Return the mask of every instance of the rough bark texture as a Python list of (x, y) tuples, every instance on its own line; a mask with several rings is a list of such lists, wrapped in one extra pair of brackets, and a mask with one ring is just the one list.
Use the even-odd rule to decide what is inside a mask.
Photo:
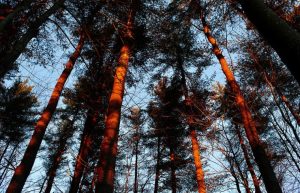
[(298, 71), (298, 66), (300, 63), (300, 34), (296, 30), (291, 27), (277, 15), (271, 9), (265, 5), (263, 0), (237, 0), (241, 5), (243, 10), (248, 18), (256, 27), (259, 33), (265, 38), (278, 54), (282, 60), (287, 66), (290, 71), (296, 79), (300, 85), (300, 77)]
[(114, 180), (116, 159), (117, 153), (117, 145), (119, 128), (120, 120), (120, 114), (123, 97), (124, 93), (125, 83), (125, 79), (128, 68), (128, 65), (130, 53), (130, 49), (128, 45), (124, 45), (121, 49), (121, 54), (119, 60), (119, 65), (116, 70), (111, 97), (110, 97), (105, 127), (104, 136), (101, 144), (100, 151), (99, 165), (97, 169), (97, 173), (96, 190), (97, 193), (112, 193), (113, 191)]
[(100, 148), (100, 152), (99, 163), (97, 169), (96, 168), (97, 178), (95, 188), (95, 193), (113, 193), (114, 187), (114, 182), (115, 170), (117, 151), (117, 146), (119, 129), (121, 108), (122, 104), (125, 86), (125, 80), (128, 68), (129, 60), (130, 56), (133, 37), (133, 25), (137, 9), (137, 5), (138, 1), (134, 0), (131, 4), (126, 27), (126, 31), (123, 37), (124, 44), (121, 48), (120, 52), (120, 56), (118, 62), (118, 66), (115, 72), (114, 81), (107, 112), (107, 118), (105, 123), (105, 127), (103, 139)]
[(198, 143), (196, 131), (194, 128), (191, 128), (190, 131), (190, 136), (192, 144), (192, 148), (194, 160), (194, 162), (196, 169), (196, 177), (198, 188), (198, 192), (201, 193), (206, 193), (206, 186), (204, 178), (204, 172), (202, 166), (200, 151), (199, 143)]
[(41, 115), (41, 116), (37, 122), (32, 136), (19, 166), (15, 170), (14, 174), (10, 183), (7, 189), (6, 193), (20, 193), (33, 166), (37, 153), (39, 149), (45, 133), (47, 127), (55, 110), (64, 86), (66, 81), (70, 74), (76, 61), (79, 56), (84, 43), (84, 37), (85, 36), (81, 35), (80, 40), (76, 48), (75, 52), (74, 52), (65, 66), (66, 66), (59, 78), (55, 86), (50, 99), (47, 106)]
[(242, 118), (247, 138), (251, 147), (256, 162), (262, 175), (265, 186), (268, 193), (282, 193), (282, 191), (271, 164), (270, 160), (269, 160), (265, 150), (256, 129), (255, 123), (252, 117), (250, 110), (237, 82), (232, 71), (230, 70), (229, 66), (218, 45), (216, 39), (211, 35), (210, 28), (206, 21), (202, 8), (198, 2), (194, 1), (197, 8), (200, 12), (200, 19), (202, 23), (203, 27), (203, 31), (207, 39), (213, 48), (213, 52), (219, 61), (223, 72), (230, 87), (233, 95), (235, 96), (235, 102), (240, 111)]
[[(206, 186), (204, 178), (204, 171), (203, 171), (201, 158), (199, 144), (197, 138), (197, 133), (194, 127), (193, 128), (194, 121), (192, 118), (193, 112), (189, 110), (187, 117), (187, 121), (190, 127), (190, 138), (192, 143), (192, 147), (194, 162), (196, 170), (196, 176), (198, 191), (200, 193), (206, 193)], [(188, 88), (186, 82), (185, 70), (184, 70), (182, 57), (181, 57), (180, 53), (181, 53), (179, 49), (177, 48), (176, 52), (178, 65), (177, 66), (180, 72), (181, 76), (181, 83), (183, 91), (183, 93), (185, 97), (185, 105), (187, 109), (191, 109), (191, 100), (188, 93)]]

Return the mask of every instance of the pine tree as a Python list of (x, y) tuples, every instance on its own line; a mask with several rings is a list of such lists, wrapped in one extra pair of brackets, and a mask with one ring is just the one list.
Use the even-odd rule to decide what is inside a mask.
[(72, 70), (76, 60), (79, 56), (84, 43), (84, 34), (81, 34), (80, 40), (77, 46), (75, 51), (72, 55), (69, 60), (66, 64), (66, 66), (64, 70), (60, 76), (56, 85), (55, 86), (50, 99), (47, 106), (41, 115), (40, 119), (37, 121), (35, 129), (21, 162), (16, 169), (13, 177), (7, 189), (6, 193), (15, 192), (21, 192), (27, 178), (30, 173), (31, 169), (33, 165), (41, 143), (47, 127), (56, 108), (59, 99), (63, 89), (64, 85)]

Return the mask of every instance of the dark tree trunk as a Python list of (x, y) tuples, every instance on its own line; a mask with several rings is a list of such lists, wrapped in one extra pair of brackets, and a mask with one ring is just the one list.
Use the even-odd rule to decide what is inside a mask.
[(237, 191), (239, 192), (237, 193), (242, 193), (241, 190), (239, 183), (239, 181), (233, 166), (232, 160), (229, 160), (230, 168), (230, 172), (232, 176), (233, 176)]
[(300, 34), (296, 30), (291, 27), (277, 15), (271, 9), (265, 5), (263, 0), (238, 0), (242, 7), (247, 17), (256, 27), (259, 33), (265, 38), (278, 54), (282, 60), (286, 65), (297, 81), (300, 85), (300, 79), (298, 67), (300, 63)]
[(17, 14), (19, 13), (23, 10), (28, 8), (33, 1), (34, 0), (24, 0), (16, 6), (12, 12), (7, 15), (4, 19), (0, 21), (0, 35), (3, 30), (4, 32), (4, 30), (7, 26), (7, 25), (11, 23)]
[(95, 128), (97, 124), (99, 115), (99, 111), (89, 110), (87, 113), (87, 117), (85, 123), (83, 132), (80, 146), (78, 154), (76, 160), (74, 172), (72, 179), (70, 188), (69, 193), (77, 193), (83, 173), (88, 163), (88, 158), (92, 149), (93, 139), (93, 135), (95, 135)]
[(206, 19), (204, 15), (204, 11), (198, 2), (194, 0), (194, 4), (200, 13), (200, 20), (203, 26), (203, 31), (207, 39), (213, 48), (213, 52), (219, 61), (223, 72), (235, 98), (235, 102), (240, 111), (244, 126), (247, 137), (257, 164), (262, 175), (268, 193), (282, 193), (282, 191), (273, 168), (258, 134), (252, 115), (245, 99), (243, 96), (239, 86), (235, 78), (233, 73), (230, 68), (217, 43), (216, 39), (211, 34), (209, 25), (207, 24)]
[(48, 178), (45, 191), (44, 193), (50, 193), (52, 188), (53, 183), (56, 175), (57, 170), (62, 159), (62, 156), (64, 152), (64, 148), (62, 148), (62, 149), (58, 151), (55, 157), (55, 161), (51, 168), (49, 169), (48, 174)]
[(74, 52), (65, 66), (66, 66), (59, 78), (55, 86), (50, 99), (47, 106), (41, 115), (41, 116), (37, 122), (32, 136), (23, 157), (19, 166), (15, 170), (14, 174), (10, 183), (5, 193), (20, 193), (32, 168), (37, 154), (44, 136), (47, 127), (55, 111), (61, 94), (64, 86), (71, 72), (76, 61), (79, 56), (84, 43), (84, 37), (85, 36), (81, 35), (80, 40)]
[(135, 165), (134, 180), (134, 193), (138, 193), (138, 159), (139, 143), (139, 138), (138, 127), (136, 127), (135, 142)]
[(244, 156), (247, 166), (252, 178), (255, 189), (255, 193), (261, 193), (259, 182), (259, 181), (255, 173), (254, 168), (250, 160), (250, 157), (246, 146), (244, 142), (243, 138), (239, 129), (241, 129), (237, 126), (239, 125), (235, 125), (235, 129), (238, 136), (239, 140)]
[[(72, 136), (74, 132), (73, 125), (75, 121), (75, 117), (72, 117), (74, 118), (67, 123), (69, 125), (64, 125), (63, 131), (63, 135), (60, 135), (59, 144), (54, 155), (51, 165), (47, 173), (47, 175), (46, 179), (48, 178), (46, 186), (44, 193), (50, 193), (52, 188), (53, 183), (56, 176), (57, 171), (60, 166), (65, 152), (67, 147), (67, 142)], [(78, 112), (77, 110), (74, 114), (76, 115)]]
[(0, 72), (0, 79), (2, 79), (7, 73), (15, 68), (14, 65), (15, 62), (25, 49), (27, 45), (30, 41), (32, 38), (36, 37), (39, 31), (39, 28), (47, 21), (49, 17), (55, 13), (59, 8), (61, 8), (64, 1), (63, 0), (59, 0), (49, 9), (32, 23), (30, 24), (28, 29), (24, 35), (18, 40), (14, 43), (14, 44), (0, 59), (0, 67), (1, 65)]

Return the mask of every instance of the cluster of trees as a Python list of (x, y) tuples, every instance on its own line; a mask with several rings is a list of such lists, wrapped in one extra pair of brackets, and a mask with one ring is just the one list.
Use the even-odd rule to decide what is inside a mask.
[[(88, 0), (0, 0), (0, 182), (0, 190), (7, 193), (30, 192), (85, 192), (89, 193), (168, 192), (236, 192), (275, 193), (300, 191), (300, 117), (299, 110), (300, 78), (298, 68), (300, 61), (300, 7), (296, 0), (175, 0), (171, 1), (135, 0), (92, 1)], [(20, 66), (29, 68), (37, 64), (48, 70), (59, 65), (64, 68), (58, 78), (54, 77), (57, 81), (48, 100), (44, 101), (35, 93), (32, 80), (22, 78), (23, 72)], [(71, 52), (63, 64), (55, 64), (54, 56), (63, 55), (63, 52)], [(34, 74), (42, 81), (44, 75)], [(72, 73), (72, 82), (66, 86)]]

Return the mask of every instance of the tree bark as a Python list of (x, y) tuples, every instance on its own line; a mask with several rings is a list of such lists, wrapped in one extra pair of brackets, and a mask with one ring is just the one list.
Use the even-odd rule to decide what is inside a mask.
[(134, 174), (135, 172), (134, 179), (134, 191), (132, 192), (137, 193), (138, 193), (138, 159), (139, 143), (139, 133), (138, 128), (136, 125), (135, 141), (135, 170)]
[(130, 57), (133, 38), (133, 25), (137, 9), (138, 0), (133, 0), (131, 4), (127, 22), (127, 29), (123, 37), (124, 44), (121, 48), (120, 52), (120, 56), (118, 62), (118, 66), (115, 73), (113, 86), (109, 102), (107, 113), (107, 117), (105, 125), (105, 129), (103, 139), (100, 147), (100, 151), (99, 164), (96, 170), (97, 178), (95, 188), (95, 193), (113, 193), (114, 187), (114, 182), (115, 170), (117, 151), (117, 147), (119, 128), (121, 113), (121, 109), (125, 86), (125, 80), (128, 68), (129, 60)]
[(97, 119), (99, 115), (99, 111), (89, 110), (87, 113), (87, 117), (85, 123), (84, 130), (82, 136), (82, 138), (79, 150), (76, 160), (74, 172), (72, 179), (70, 188), (69, 193), (77, 193), (79, 186), (84, 170), (87, 166), (88, 160), (89, 155), (91, 151), (93, 140), (93, 136), (97, 123)]
[(233, 176), (237, 191), (239, 192), (237, 193), (242, 193), (241, 190), (239, 183), (239, 181), (233, 166), (232, 160), (228, 160), (230, 165), (230, 172), (232, 176)]
[(60, 163), (61, 163), (62, 157), (64, 153), (65, 149), (64, 147), (60, 146), (61, 149), (58, 149), (58, 151), (56, 155), (55, 156), (55, 161), (50, 169), (49, 168), (48, 175), (49, 179), (47, 181), (46, 188), (44, 192), (45, 193), (50, 193), (51, 191), (55, 176), (56, 176), (56, 173)]
[(99, 165), (97, 169), (97, 173), (96, 192), (99, 193), (113, 193), (113, 187), (115, 171), (115, 165), (117, 153), (117, 145), (119, 128), (121, 108), (124, 92), (125, 83), (125, 79), (128, 67), (129, 58), (130, 50), (129, 46), (125, 44), (121, 50), (121, 55), (119, 61), (119, 65), (116, 70), (116, 74), (115, 74), (112, 92), (109, 102), (107, 117), (105, 126), (104, 137), (101, 144), (100, 151)]
[[(196, 170), (196, 176), (198, 191), (200, 193), (206, 193), (206, 186), (204, 178), (204, 172), (202, 168), (202, 164), (200, 151), (199, 144), (197, 138), (197, 134), (195, 129), (192, 125), (194, 124), (194, 120), (192, 120), (193, 111), (189, 110), (188, 110), (187, 121), (190, 128), (190, 136), (192, 144), (192, 148), (194, 160), (194, 162)], [(185, 71), (183, 65), (183, 61), (181, 55), (181, 51), (177, 47), (176, 52), (178, 65), (177, 66), (181, 75), (181, 84), (183, 91), (183, 92), (185, 99), (185, 105), (187, 109), (191, 108), (191, 100), (189, 96), (188, 89), (186, 81)]]
[(46, 22), (49, 17), (55, 13), (58, 9), (62, 7), (64, 0), (59, 0), (49, 9), (32, 23), (30, 25), (28, 29), (24, 35), (18, 40), (15, 42), (11, 49), (8, 50), (0, 59), (0, 67), (1, 65), (0, 72), (0, 79), (2, 79), (7, 73), (13, 69), (14, 69), (14, 64), (15, 62), (25, 49), (27, 45), (30, 41), (32, 38), (36, 37), (39, 31), (39, 28)]
[(235, 124), (235, 129), (238, 136), (239, 140), (244, 156), (247, 166), (252, 178), (255, 189), (255, 193), (261, 193), (259, 182), (259, 181), (255, 173), (254, 168), (250, 160), (250, 157), (247, 148), (245, 144), (242, 136), (238, 126), (236, 125)]
[(237, 82), (232, 71), (230, 70), (229, 66), (218, 45), (216, 39), (211, 35), (210, 28), (206, 21), (205, 17), (203, 14), (203, 10), (200, 4), (196, 1), (194, 1), (197, 7), (200, 12), (200, 19), (202, 23), (203, 27), (203, 31), (207, 39), (213, 48), (213, 52), (219, 61), (223, 72), (235, 98), (235, 102), (240, 111), (242, 118), (246, 134), (254, 156), (257, 163), (260, 171), (262, 175), (265, 186), (268, 193), (282, 193), (282, 191), (271, 164), (270, 160), (269, 160), (265, 150), (256, 129), (255, 123), (251, 114), (250, 110)]
[(190, 131), (190, 136), (192, 144), (192, 148), (194, 160), (194, 162), (196, 169), (196, 177), (198, 188), (198, 192), (201, 193), (206, 193), (206, 186), (204, 178), (204, 172), (202, 166), (200, 151), (199, 143), (198, 143), (196, 131), (194, 128), (191, 128)]
[[(60, 135), (59, 144), (54, 155), (54, 159), (53, 159), (50, 167), (47, 173), (47, 175), (46, 180), (48, 176), (48, 179), (46, 185), (46, 187), (44, 193), (50, 193), (51, 191), (54, 180), (57, 171), (60, 166), (64, 154), (66, 150), (67, 144), (67, 142), (71, 137), (74, 132), (74, 129), (70, 129), (70, 128), (74, 128), (73, 126), (75, 121), (75, 117), (73, 117), (73, 119), (68, 121), (67, 125), (63, 125), (62, 135), (61, 133)], [(76, 115), (78, 112), (77, 110), (74, 114)]]
[(65, 68), (59, 78), (55, 86), (50, 99), (47, 106), (41, 115), (41, 116), (37, 122), (32, 136), (23, 157), (19, 166), (15, 170), (14, 174), (10, 183), (5, 193), (20, 193), (32, 168), (37, 154), (44, 136), (47, 127), (51, 119), (51, 118), (55, 111), (61, 94), (66, 81), (70, 74), (76, 61), (79, 56), (81, 51), (84, 44), (84, 36), (85, 35), (81, 34), (79, 42), (74, 52), (69, 59), (65, 66)]
[(300, 63), (300, 34), (296, 30), (291, 27), (277, 15), (271, 9), (265, 5), (263, 0), (238, 0), (242, 7), (247, 17), (256, 27), (258, 31), (268, 42), (274, 49), (277, 53), (300, 85), (300, 77), (298, 71), (298, 66)]

